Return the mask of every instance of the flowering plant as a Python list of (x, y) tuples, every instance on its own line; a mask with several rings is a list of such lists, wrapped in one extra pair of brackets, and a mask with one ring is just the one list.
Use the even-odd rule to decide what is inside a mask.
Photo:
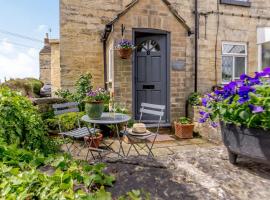
[(133, 49), (134, 47), (134, 46), (131, 41), (123, 39), (123, 40), (120, 41), (117, 46), (118, 49)]
[(215, 90), (213, 93), (207, 94), (201, 99), (204, 110), (200, 111), (201, 118), (200, 118), (199, 122), (202, 123), (209, 121), (213, 127), (217, 127), (217, 121), (221, 120), (227, 123), (232, 123), (238, 125), (243, 125), (250, 128), (257, 128), (270, 129), (270, 68), (266, 68), (261, 72), (256, 72), (254, 77), (251, 77), (245, 74), (241, 75), (240, 80), (230, 82), (229, 84), (225, 85), (223, 89), (219, 90)]
[(87, 93), (85, 101), (88, 102), (99, 102), (108, 103), (110, 98), (109, 92), (102, 88), (98, 88), (97, 90), (92, 90), (88, 93)]

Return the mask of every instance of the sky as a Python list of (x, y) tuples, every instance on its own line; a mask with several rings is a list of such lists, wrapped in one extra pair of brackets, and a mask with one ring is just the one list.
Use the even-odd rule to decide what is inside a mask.
[(1, 82), (10, 78), (39, 77), (39, 52), (43, 46), (43, 41), (46, 33), (49, 32), (49, 37), (55, 39), (59, 39), (59, 0), (0, 0), (0, 74), (0, 78)]

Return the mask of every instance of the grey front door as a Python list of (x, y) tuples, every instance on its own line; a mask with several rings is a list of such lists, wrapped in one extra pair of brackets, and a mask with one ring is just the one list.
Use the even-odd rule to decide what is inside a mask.
[[(145, 35), (139, 34), (141, 35), (137, 36), (135, 41), (137, 48), (135, 56), (135, 118), (139, 120), (140, 112), (140, 107), (142, 102), (155, 104), (166, 105), (167, 108), (167, 52), (166, 35)], [(143, 119), (145, 121), (157, 120), (152, 117), (154, 116), (149, 116), (145, 115)], [(167, 122), (167, 112), (164, 116), (163, 120)]]

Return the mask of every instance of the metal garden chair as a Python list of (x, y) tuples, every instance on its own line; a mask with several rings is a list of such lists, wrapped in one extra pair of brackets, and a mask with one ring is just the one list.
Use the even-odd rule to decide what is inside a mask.
[[(77, 114), (77, 122), (78, 128), (70, 131), (67, 131), (63, 130), (60, 119), (59, 118), (58, 125), (60, 133), (59, 134), (64, 138), (71, 138), (72, 140), (72, 142), (69, 146), (68, 143), (65, 143), (67, 149), (69, 153), (73, 153), (72, 152), (71, 148), (74, 147), (74, 151), (76, 148), (80, 151), (76, 154), (79, 155), (81, 151), (86, 145), (85, 141), (84, 144), (82, 148), (79, 150), (80, 149), (75, 145), (75, 141), (79, 139), (84, 139), (85, 136), (89, 136), (91, 133), (95, 133), (93, 128), (85, 127), (81, 127), (79, 116)], [(78, 107), (79, 103), (75, 102), (68, 102), (70, 103), (55, 104), (52, 106), (54, 110), (54, 114), (57, 115), (65, 114), (66, 113), (79, 112), (79, 108)], [(95, 131), (98, 131), (97, 128)]]
[[(152, 150), (153, 147), (159, 132), (159, 131), (161, 120), (164, 115), (165, 105), (158, 105), (154, 104), (142, 103), (141, 106), (140, 112), (140, 116), (139, 123), (141, 122), (144, 115), (145, 114), (147, 114), (153, 116), (154, 121), (155, 120), (157, 119), (157, 123), (156, 125), (157, 127), (156, 132), (151, 132), (149, 135), (145, 136), (134, 136), (127, 133), (127, 136), (130, 143), (131, 144), (128, 151), (127, 156), (128, 156), (132, 147), (134, 148), (138, 155), (140, 155), (140, 154), (137, 148), (138, 146), (140, 149), (144, 149), (146, 147), (149, 152), (148, 153), (148, 157), (150, 156), (154, 157)], [(153, 139), (150, 145), (148, 144), (149, 142), (148, 138), (149, 139), (150, 138), (153, 137)]]

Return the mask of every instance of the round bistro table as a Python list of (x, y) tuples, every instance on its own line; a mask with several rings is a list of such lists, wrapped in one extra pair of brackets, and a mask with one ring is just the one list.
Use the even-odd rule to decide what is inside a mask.
[[(116, 132), (117, 138), (119, 142), (119, 150), (120, 151), (116, 152), (111, 148), (109, 147), (113, 144), (112, 143), (109, 145), (104, 144), (111, 149), (111, 151), (119, 155), (118, 156), (118, 157), (121, 156), (123, 157), (125, 156), (124, 150), (122, 145), (122, 141), (120, 135), (120, 133), (118, 125), (122, 123), (126, 123), (126, 128), (128, 121), (132, 118), (128, 115), (119, 113), (112, 113), (104, 112), (101, 117), (102, 118), (96, 119), (90, 119), (88, 115), (84, 115), (81, 119), (83, 121), (91, 125), (92, 124), (94, 129), (93, 129), (95, 134), (96, 126), (99, 125), (114, 125), (116, 128)], [(121, 154), (121, 150), (123, 154), (123, 156)]]

